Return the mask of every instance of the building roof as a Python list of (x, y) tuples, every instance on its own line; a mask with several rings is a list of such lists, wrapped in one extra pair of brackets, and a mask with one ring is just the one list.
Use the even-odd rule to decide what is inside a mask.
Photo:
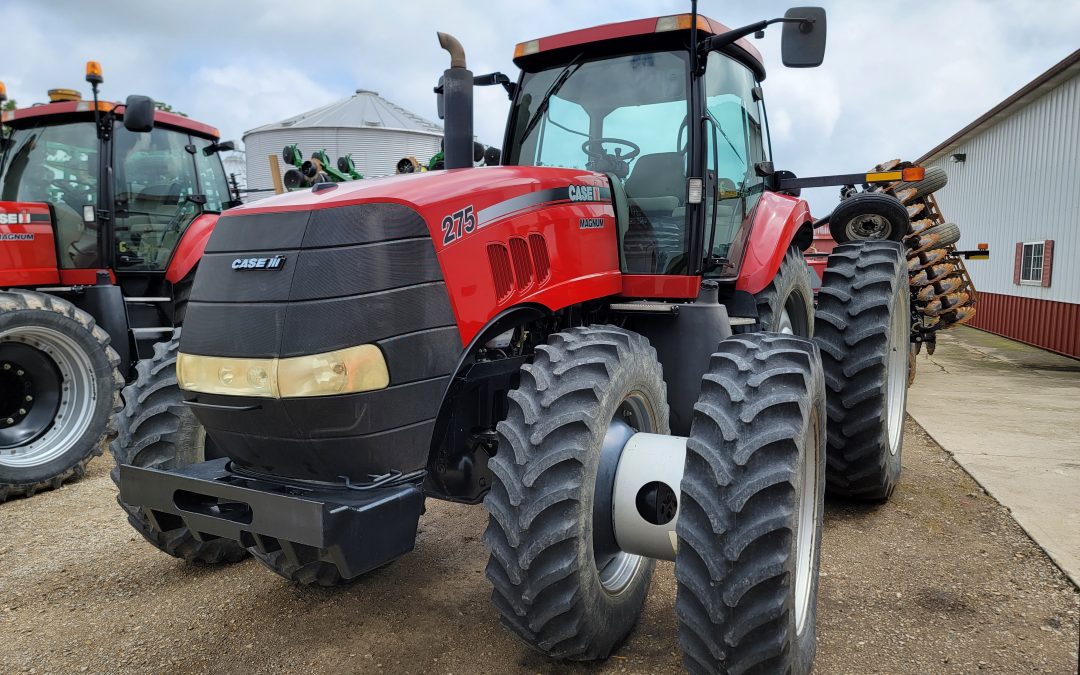
[(916, 164), (922, 164), (952, 152), (970, 137), (992, 126), (1043, 95), (1063, 82), (1080, 74), (1080, 49), (1078, 49), (1040, 75), (1013, 94), (971, 123), (916, 160)]
[(352, 96), (280, 121), (255, 128), (245, 132), (244, 136), (255, 133), (279, 129), (314, 128), (381, 128), (410, 131), (423, 134), (442, 136), (443, 130), (441, 126), (386, 100), (373, 91), (358, 89)]

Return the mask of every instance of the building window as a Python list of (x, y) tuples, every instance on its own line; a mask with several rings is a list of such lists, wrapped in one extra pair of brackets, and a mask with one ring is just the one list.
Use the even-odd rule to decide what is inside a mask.
[(1044, 253), (1044, 242), (1031, 242), (1023, 244), (1022, 262), (1020, 280), (1021, 284), (1041, 285)]
[(1014, 272), (1014, 283), (1021, 285), (1028, 285), (1046, 287), (1050, 287), (1053, 247), (1053, 240), (1031, 242), (1018, 242), (1016, 246), (1016, 256)]

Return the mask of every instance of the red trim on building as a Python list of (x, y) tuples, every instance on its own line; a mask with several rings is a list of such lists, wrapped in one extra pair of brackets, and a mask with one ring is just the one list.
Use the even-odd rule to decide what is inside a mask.
[(978, 301), (976, 314), (970, 325), (980, 329), (1071, 357), (1080, 359), (1080, 304), (1062, 302), (983, 292), (978, 293)]
[(1044, 240), (1041, 282), (1041, 287), (1050, 287), (1052, 277), (1054, 240)]

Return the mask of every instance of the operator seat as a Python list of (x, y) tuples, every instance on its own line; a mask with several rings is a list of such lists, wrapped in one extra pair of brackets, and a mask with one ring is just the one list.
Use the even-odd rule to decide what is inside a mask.
[(96, 267), (98, 256), (97, 230), (84, 222), (82, 215), (64, 201), (51, 202), (56, 218), (56, 230), (60, 255), (59, 265), (64, 269)]
[(629, 198), (648, 214), (663, 213), (670, 215), (681, 206), (686, 189), (686, 157), (683, 152), (675, 151), (643, 155), (637, 158), (633, 171), (625, 182), (625, 188)]
[(679, 151), (643, 155), (637, 158), (632, 172), (625, 182), (625, 190), (629, 199), (631, 214), (629, 228), (625, 235), (628, 270), (638, 273), (666, 273), (670, 262), (685, 252), (685, 229), (683, 200), (686, 190), (686, 154)]

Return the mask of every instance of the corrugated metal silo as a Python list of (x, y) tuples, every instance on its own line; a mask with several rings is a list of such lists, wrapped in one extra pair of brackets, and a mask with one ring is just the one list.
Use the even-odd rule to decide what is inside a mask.
[(423, 164), (439, 151), (443, 132), (442, 127), (382, 98), (376, 92), (360, 89), (350, 97), (283, 120), (247, 131), (243, 136), (247, 166), (246, 176), (249, 189), (272, 189), (268, 156), (274, 155), (283, 173), (287, 169), (282, 158), (282, 150), (287, 145), (296, 143), (305, 159), (318, 150), (325, 150), (334, 163), (340, 157), (351, 153), (358, 171), (367, 178), (395, 174), (396, 163), (404, 156), (413, 155)]

